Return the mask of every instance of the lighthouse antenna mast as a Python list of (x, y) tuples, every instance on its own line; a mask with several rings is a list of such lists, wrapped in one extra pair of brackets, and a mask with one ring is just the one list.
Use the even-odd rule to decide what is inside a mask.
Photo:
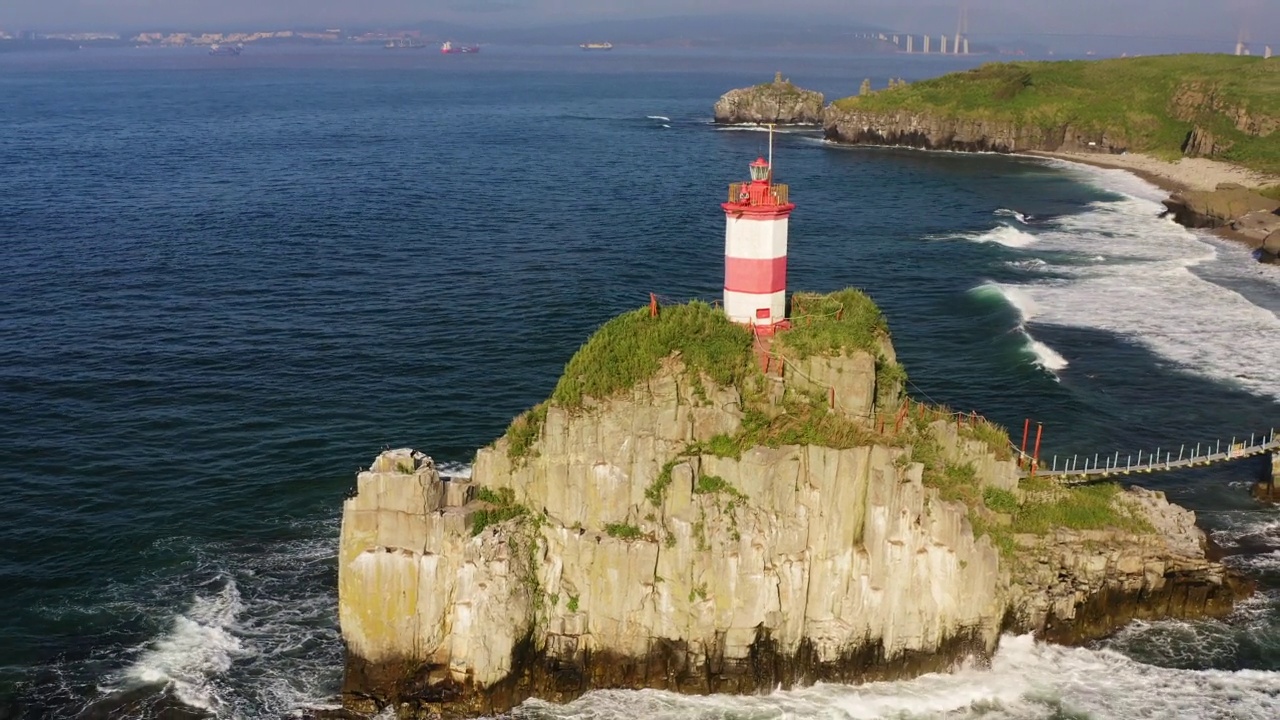
[(769, 132), (768, 158), (769, 168), (769, 181), (772, 185), (773, 169), (773, 149), (774, 141), (773, 134), (775, 125), (771, 123), (768, 124)]

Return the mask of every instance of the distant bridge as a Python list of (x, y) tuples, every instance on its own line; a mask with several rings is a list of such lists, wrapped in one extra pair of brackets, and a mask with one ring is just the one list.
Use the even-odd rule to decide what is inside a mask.
[(1266, 434), (1228, 440), (1179, 446), (1176, 452), (1169, 448), (1159, 448), (1151, 452), (1140, 451), (1136, 454), (1122, 455), (1118, 452), (1109, 454), (1054, 456), (1050, 461), (1038, 457), (1039, 431), (1036, 440), (1036, 450), (1030, 454), (1026, 453), (1029, 425), (1028, 421), (1021, 450), (1015, 448), (1024, 477), (1043, 477), (1064, 485), (1080, 485), (1109, 481), (1121, 476), (1166, 472), (1188, 468), (1205, 467), (1263, 455), (1270, 455), (1272, 462), (1271, 482), (1280, 474), (1280, 442), (1274, 428)]

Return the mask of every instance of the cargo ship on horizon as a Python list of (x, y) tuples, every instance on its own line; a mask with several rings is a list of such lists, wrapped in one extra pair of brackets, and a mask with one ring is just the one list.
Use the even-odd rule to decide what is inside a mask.
[(590, 42), (588, 43), (584, 43), (579, 46), (582, 50), (597, 51), (604, 51), (611, 50), (614, 46), (609, 42)]
[(441, 47), (441, 54), (465, 54), (478, 53), (481, 48), (477, 45), (461, 45), (455, 46), (451, 41), (445, 41)]
[(421, 49), (426, 47), (425, 44), (413, 38), (391, 38), (384, 44), (384, 48), (389, 50), (398, 49)]
[(214, 56), (236, 56), (240, 55), (243, 48), (243, 44), (233, 45), (212, 44), (207, 54)]

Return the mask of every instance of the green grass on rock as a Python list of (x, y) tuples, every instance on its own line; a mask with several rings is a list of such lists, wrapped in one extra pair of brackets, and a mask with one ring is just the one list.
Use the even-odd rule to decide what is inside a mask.
[(1280, 131), (1252, 134), (1239, 127), (1237, 115), (1280, 121), (1280, 58), (1239, 57), (1226, 55), (1186, 54), (1089, 61), (991, 63), (977, 68), (874, 93), (837, 100), (834, 106), (845, 111), (886, 112), (909, 111), (963, 119), (1008, 122), (1051, 129), (1069, 126), (1079, 131), (1098, 132), (1125, 140), (1129, 151), (1144, 152), (1168, 159), (1180, 157), (1189, 133), (1197, 126), (1211, 132), (1222, 149), (1215, 157), (1266, 172), (1280, 172)]
[(647, 308), (625, 313), (604, 324), (570, 360), (552, 395), (554, 404), (570, 408), (581, 407), (586, 398), (606, 399), (626, 391), (656, 374), (664, 359), (679, 351), (689, 373), (695, 378), (701, 373), (722, 386), (735, 386), (753, 371), (751, 333), (745, 328), (730, 322), (725, 314), (706, 303), (696, 301), (688, 304), (662, 307), (657, 318), (651, 318)]

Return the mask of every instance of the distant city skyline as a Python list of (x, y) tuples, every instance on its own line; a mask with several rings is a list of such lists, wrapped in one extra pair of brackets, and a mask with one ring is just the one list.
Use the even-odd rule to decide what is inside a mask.
[[(73, 32), (167, 29), (239, 31), (290, 28), (401, 26), (419, 25), (436, 21), (487, 27), (563, 24), (598, 20), (726, 13), (776, 14), (779, 0), (6, 0), (0, 7), (0, 29)], [(845, 24), (875, 25), (902, 31), (938, 33), (954, 32), (961, 4), (969, 5), (969, 32), (975, 36), (1006, 34), (1187, 38), (1280, 43), (1280, 0), (1076, 0), (1068, 4), (1053, 0), (789, 0), (785, 17), (810, 16), (827, 18)]]

